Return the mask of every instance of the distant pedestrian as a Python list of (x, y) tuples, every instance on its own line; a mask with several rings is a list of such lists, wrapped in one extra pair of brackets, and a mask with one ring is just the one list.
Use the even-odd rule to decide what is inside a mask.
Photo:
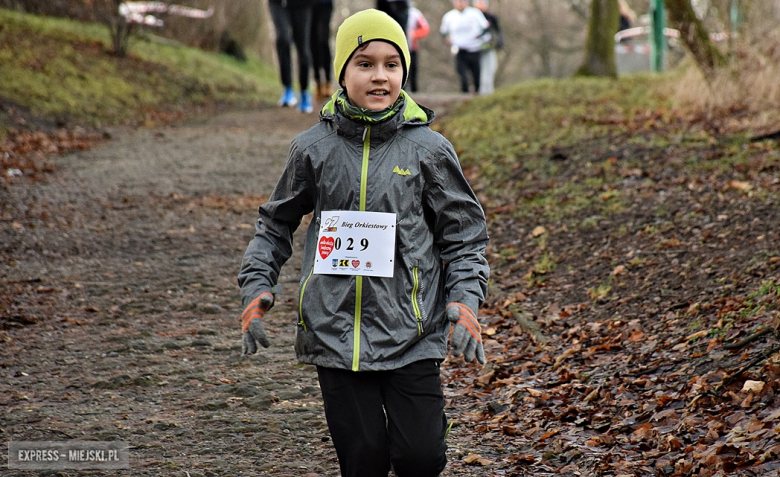
[[(310, 39), (313, 7), (316, 0), (269, 0), (269, 8), (276, 34), (276, 51), (278, 58), (281, 80), (284, 87), (284, 91), (279, 101), (279, 106), (293, 107), (298, 103), (298, 111), (310, 114), (313, 110), (311, 95), (308, 89), (311, 64)], [(296, 50), (300, 96), (300, 102), (296, 99), (293, 88), (291, 47), (294, 42)]]
[(315, 98), (317, 102), (321, 102), (329, 98), (333, 94), (332, 79), (332, 57), (330, 43), (331, 32), (330, 25), (333, 9), (333, 0), (318, 0), (314, 6), (312, 22), (311, 43), (311, 50), (313, 70), (313, 74), (316, 85)]
[(482, 12), (475, 8), (468, 6), (468, 0), (452, 0), (453, 9), (446, 13), (442, 19), (440, 31), (446, 42), (450, 45), (455, 56), (456, 70), (459, 76), (461, 84), (461, 92), (470, 93), (469, 78), (470, 73), (474, 86), (474, 92), (479, 92), (480, 82), (480, 62), (482, 46), (485, 42), (490, 40), (489, 24)]
[(620, 16), (619, 25), (619, 31), (625, 30), (631, 28), (633, 24), (636, 20), (636, 14), (630, 7), (625, 0), (619, 0), (619, 12)]
[(409, 90), (412, 92), (417, 92), (419, 87), (418, 64), (418, 58), (419, 40), (427, 36), (430, 31), (430, 26), (421, 11), (412, 4), (409, 10), (409, 14), (406, 33), (410, 50), (411, 62), (409, 74)]
[(410, 4), (410, 0), (377, 0), (375, 8), (386, 13), (397, 22), (399, 23), (406, 34), (408, 33), (407, 31), (408, 19)]
[(497, 70), (498, 65), (497, 50), (503, 49), (504, 43), (503, 35), (498, 18), (496, 15), (488, 11), (489, 4), (489, 0), (474, 0), (473, 5), (482, 12), (489, 24), (490, 40), (484, 43), (480, 58), (480, 79), (479, 94), (483, 95), (492, 94), (494, 90), (495, 75)]

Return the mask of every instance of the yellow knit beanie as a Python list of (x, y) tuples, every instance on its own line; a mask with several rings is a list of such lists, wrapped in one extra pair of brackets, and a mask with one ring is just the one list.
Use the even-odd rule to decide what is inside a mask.
[(368, 9), (356, 13), (345, 19), (337, 31), (335, 45), (334, 71), (339, 83), (343, 80), (344, 68), (356, 49), (370, 41), (377, 40), (382, 40), (390, 43), (396, 47), (402, 57), (403, 74), (402, 87), (406, 82), (411, 60), (406, 37), (403, 30), (399, 24), (387, 14), (375, 9)]

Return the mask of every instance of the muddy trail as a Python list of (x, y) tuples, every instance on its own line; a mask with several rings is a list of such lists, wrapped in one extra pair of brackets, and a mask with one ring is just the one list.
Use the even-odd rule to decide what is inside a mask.
[[(317, 121), (315, 115), (303, 116), (289, 109), (270, 108), (226, 113), (199, 123), (138, 130), (112, 129), (112, 139), (91, 150), (52, 159), (55, 172), (36, 182), (18, 181), (0, 189), (2, 198), (0, 295), (3, 312), (0, 330), (0, 435), (3, 441), (119, 440), (130, 445), (130, 469), (119, 471), (80, 471), (80, 475), (152, 475), (213, 476), (219, 475), (336, 476), (339, 470), (324, 418), (315, 368), (297, 364), (292, 350), (300, 252), (283, 268), (277, 305), (266, 319), (272, 346), (251, 357), (242, 357), (239, 326), (240, 300), (236, 277), (242, 253), (251, 238), (257, 207), (267, 199), (282, 169), (291, 138)], [(472, 449), (468, 429), (458, 427), (451, 435), (447, 475), (493, 475), (485, 469), (463, 465), (463, 456), (473, 452), (490, 457), (491, 449)], [(41, 475), (41, 471), (7, 470), (7, 454), (2, 452), (3, 475)], [(48, 475), (76, 475), (79, 470), (48, 471)], [(440, 111), (453, 104), (447, 99), (432, 105)]]

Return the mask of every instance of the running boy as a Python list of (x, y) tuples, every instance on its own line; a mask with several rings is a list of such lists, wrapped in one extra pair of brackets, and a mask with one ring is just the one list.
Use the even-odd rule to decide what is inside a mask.
[(450, 340), (454, 355), (485, 363), (477, 310), (485, 298), (489, 270), (484, 254), (488, 239), (483, 211), (464, 177), (452, 144), (429, 128), (434, 112), (415, 103), (401, 88), (407, 80), (410, 57), (406, 39), (400, 25), (384, 13), (370, 8), (346, 19), (336, 33), (334, 71), (341, 87), (321, 111), (319, 123), (293, 139), (286, 167), (268, 202), (260, 207), (256, 233), (243, 258), (239, 279), (243, 303), (244, 353), (255, 353), (258, 345), (269, 346), (261, 319), (271, 306), (280, 269), (292, 253), (292, 236), (305, 214), (315, 213), (306, 237), (299, 300), (295, 350), (299, 362), (316, 365), (326, 416), (343, 477), (386, 477), (392, 466), (397, 477), (435, 477), (446, 467), (446, 422), (439, 366), (446, 355), (450, 325), (455, 325)]

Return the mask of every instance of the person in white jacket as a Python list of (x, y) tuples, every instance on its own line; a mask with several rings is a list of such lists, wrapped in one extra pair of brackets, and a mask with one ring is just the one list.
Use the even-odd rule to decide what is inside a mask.
[(446, 42), (450, 45), (455, 56), (455, 66), (460, 79), (462, 93), (470, 93), (469, 74), (471, 75), (475, 93), (479, 93), (480, 77), (480, 65), (481, 51), (485, 42), (490, 42), (489, 23), (482, 12), (476, 8), (468, 6), (468, 0), (452, 0), (453, 9), (446, 13), (442, 19), (440, 31)]

